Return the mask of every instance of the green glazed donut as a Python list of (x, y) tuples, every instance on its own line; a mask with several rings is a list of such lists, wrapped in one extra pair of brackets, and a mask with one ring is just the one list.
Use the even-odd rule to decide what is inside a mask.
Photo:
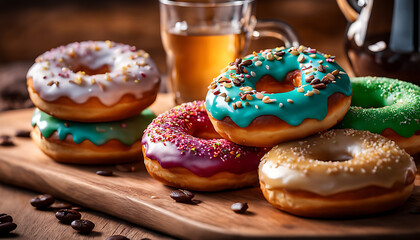
[(340, 128), (351, 128), (359, 130), (366, 130), (374, 133), (381, 134), (385, 129), (389, 128), (393, 130), (401, 136), (407, 138), (413, 136), (420, 128), (420, 87), (413, 84), (395, 79), (380, 77), (358, 77), (351, 79), (351, 84), (353, 91), (352, 105), (342, 121), (338, 126)]

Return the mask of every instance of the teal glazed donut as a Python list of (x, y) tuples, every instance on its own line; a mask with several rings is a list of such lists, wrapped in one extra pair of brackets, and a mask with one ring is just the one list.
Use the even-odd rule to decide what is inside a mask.
[(401, 147), (411, 154), (420, 153), (420, 87), (413, 84), (395, 79), (381, 77), (359, 77), (351, 79), (351, 84), (354, 92), (350, 109), (338, 126), (340, 128), (351, 128), (361, 130), (366, 130), (374, 133), (381, 134), (393, 140)]
[(141, 114), (119, 121), (94, 123), (88, 123), (68, 121), (55, 118), (35, 108), (31, 121), (33, 128), (31, 135), (32, 138), (42, 151), (57, 161), (61, 162), (83, 164), (95, 164), (118, 163), (141, 159), (141, 138), (144, 130), (151, 122), (155, 116), (149, 109), (144, 110)]
[(206, 99), (206, 109), (217, 132), (225, 138), (242, 145), (264, 147), (274, 146), (280, 142), (301, 138), (332, 127), (344, 116), (350, 105), (352, 92), (349, 77), (335, 61), (333, 56), (321, 53), (314, 49), (301, 46), (297, 48), (281, 48), (269, 49), (238, 59), (227, 67), (224, 72), (214, 79), (210, 86)]

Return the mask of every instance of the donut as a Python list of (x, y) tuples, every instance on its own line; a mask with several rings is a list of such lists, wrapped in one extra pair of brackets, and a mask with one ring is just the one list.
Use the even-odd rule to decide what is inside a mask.
[(373, 214), (389, 210), (401, 205), (409, 198), (414, 186), (415, 175), (417, 171), (415, 164), (411, 156), (402, 149), (394, 142), (380, 135), (365, 131), (349, 129), (335, 129), (304, 139), (281, 144), (274, 147), (263, 157), (259, 166), (259, 172), (260, 186), (265, 198), (275, 207), (292, 214), (305, 217), (324, 218), (339, 218)]
[(268, 149), (264, 148), (247, 147), (234, 144), (230, 141), (221, 138), (214, 129), (209, 119), (204, 106), (204, 101), (195, 101), (178, 106), (158, 116), (145, 130), (142, 140), (144, 161), (147, 170), (152, 177), (166, 185), (185, 189), (201, 191), (214, 191), (258, 185), (258, 177), (257, 172), (259, 161)]
[(412, 155), (420, 152), (420, 87), (410, 83), (388, 78), (372, 77), (359, 77), (350, 79), (353, 90), (353, 94), (352, 105), (342, 121), (338, 124), (338, 128), (351, 128), (361, 130), (365, 130), (382, 135), (394, 141)]
[(71, 121), (88, 122), (103, 122), (119, 120), (136, 115), (154, 102), (159, 88), (160, 78), (156, 66), (147, 53), (142, 50), (137, 51), (135, 47), (107, 41), (87, 41), (73, 43), (50, 50), (38, 57), (35, 63), (29, 70), (27, 74), (27, 82), (30, 98), (36, 107), (54, 117)]
[(141, 159), (141, 137), (143, 131), (155, 116), (150, 110), (146, 109), (140, 114), (123, 120), (111, 122), (93, 123), (86, 123), (61, 120), (53, 117), (36, 108), (32, 117), (31, 121), (33, 128), (31, 133), (31, 137), (41, 150), (50, 157), (59, 162), (77, 164), (112, 164), (136, 161)]
[(302, 138), (327, 129), (333, 126), (342, 119), (350, 105), (352, 92), (349, 77), (339, 65), (335, 63), (334, 56), (320, 53), (314, 49), (302, 47), (296, 48), (282, 48), (268, 49), (259, 53), (254, 53), (242, 59), (238, 59), (227, 67), (224, 72), (214, 79), (210, 86), (206, 99), (206, 109), (216, 131), (223, 137), (241, 145), (263, 147), (271, 147), (281, 142)]

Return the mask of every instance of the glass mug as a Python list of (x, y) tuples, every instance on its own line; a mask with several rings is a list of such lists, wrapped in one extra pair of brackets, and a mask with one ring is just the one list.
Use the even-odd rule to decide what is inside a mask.
[(175, 96), (175, 104), (197, 100), (204, 100), (207, 93), (209, 84), (228, 64), (244, 54), (248, 47), (251, 39), (256, 39), (260, 37), (273, 37), (283, 41), (286, 47), (298, 45), (298, 39), (294, 30), (288, 25), (281, 21), (257, 21), (254, 15), (254, 0), (234, 1), (180, 1), (160, 0), (160, 21), (162, 41), (167, 55), (167, 76), (170, 87)]

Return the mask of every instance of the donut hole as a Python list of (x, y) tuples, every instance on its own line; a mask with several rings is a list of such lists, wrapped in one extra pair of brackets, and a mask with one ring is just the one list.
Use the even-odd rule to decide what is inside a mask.
[(322, 154), (318, 155), (316, 159), (320, 161), (331, 162), (340, 162), (352, 160), (353, 158), (349, 153), (345, 152), (331, 152), (327, 151)]
[(213, 128), (213, 131), (208, 131), (210, 130), (205, 131), (197, 129), (191, 133), (192, 136), (203, 139), (220, 139), (222, 138)]
[(80, 71), (85, 72), (87, 76), (88, 75), (92, 75), (103, 74), (111, 72), (111, 70), (110, 66), (105, 64), (98, 68), (94, 69), (91, 68), (85, 65), (83, 65), (69, 66), (69, 67), (72, 71), (76, 73)]
[[(203, 116), (198, 116), (197, 121), (193, 121), (193, 123), (189, 126), (191, 127), (188, 132), (188, 134), (194, 137), (202, 139), (221, 139), (222, 137), (218, 134), (210, 121), (207, 117), (205, 112), (204, 111)], [(199, 115), (202, 114), (201, 112)]]
[(341, 162), (348, 161), (352, 160), (355, 155), (360, 152), (362, 148), (360, 142), (355, 139), (349, 139), (345, 137), (341, 136), (336, 137), (331, 139), (324, 140), (319, 143), (319, 147), (313, 152), (311, 157), (320, 161), (331, 162)]
[(352, 83), (352, 88), (353, 94), (351, 102), (351, 106), (355, 106), (365, 108), (380, 108), (389, 106), (393, 104), (394, 100), (393, 96), (388, 96), (390, 97), (385, 98), (383, 94), (383, 90), (379, 89), (371, 89), (363, 87), (360, 85), (353, 85)]
[(256, 84), (256, 90), (260, 92), (264, 91), (268, 93), (282, 93), (292, 91), (297, 87), (301, 86), (302, 84), (300, 70), (295, 70), (288, 72), (285, 78), (281, 81), (276, 80), (276, 79), (269, 75), (266, 75), (262, 76)]

